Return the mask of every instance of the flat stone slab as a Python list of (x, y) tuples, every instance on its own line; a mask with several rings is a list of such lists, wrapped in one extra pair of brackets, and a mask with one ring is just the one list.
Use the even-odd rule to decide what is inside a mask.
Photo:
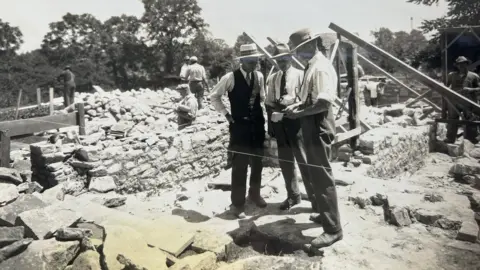
[(0, 227), (0, 248), (2, 248), (15, 242), (24, 238), (24, 231), (25, 231), (24, 227), (18, 226), (16, 227)]
[(46, 239), (52, 237), (54, 232), (61, 228), (70, 227), (82, 217), (76, 212), (62, 207), (58, 205), (52, 205), (43, 208), (26, 211), (21, 213), (16, 221), (16, 225), (24, 226), (26, 230), (26, 236), (36, 239)]
[(19, 197), (16, 201), (5, 206), (0, 208), (0, 226), (14, 226), (17, 216), (22, 213), (22, 212), (47, 206), (45, 202), (33, 195), (28, 194)]
[(468, 221), (463, 222), (459, 231), (456, 238), (458, 240), (475, 243), (476, 241), (477, 243), (477, 239), (479, 232), (479, 228), (477, 222), (473, 219)]
[(23, 181), (20, 174), (19, 173), (16, 169), (1, 167), (0, 170), (0, 182), (4, 182), (11, 183), (17, 185), (18, 185), (24, 182)]
[(16, 200), (19, 196), (18, 190), (16, 185), (8, 183), (0, 183), (0, 206), (7, 204)]
[(79, 241), (59, 242), (54, 239), (49, 240), (45, 240), (33, 241), (26, 250), (18, 255), (8, 259), (0, 263), (0, 269), (18, 269), (41, 270), (61, 269), (65, 269), (70, 261), (77, 255), (80, 249)]

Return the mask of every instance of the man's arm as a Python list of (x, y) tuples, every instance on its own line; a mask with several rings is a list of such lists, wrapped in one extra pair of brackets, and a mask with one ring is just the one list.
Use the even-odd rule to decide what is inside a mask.
[(229, 113), (228, 112), (225, 105), (222, 100), (222, 98), (225, 94), (227, 92), (231, 90), (233, 86), (233, 73), (227, 73), (227, 74), (223, 76), (220, 80), (218, 84), (216, 84), (212, 90), (212, 94), (210, 95), (210, 99), (216, 111), (217, 111), (223, 115), (227, 115)]
[(260, 103), (263, 111), (266, 112), (265, 103), (266, 99), (265, 86), (265, 82), (263, 74), (261, 72), (257, 72), (258, 75), (257, 76), (259, 81), (260, 91), (259, 93), (260, 97)]
[(334, 91), (333, 87), (330, 83), (330, 78), (328, 73), (323, 71), (319, 71), (312, 75), (313, 85), (313, 90), (311, 94), (312, 98), (312, 104), (304, 108), (297, 111), (298, 114), (297, 117), (301, 117), (306, 116), (313, 115), (327, 111), (329, 109), (329, 105), (333, 103), (335, 99)]
[(464, 90), (471, 92), (480, 92), (480, 85), (479, 80), (480, 82), (480, 77), (476, 74), (474, 74), (474, 78), (472, 80), (472, 87), (465, 87)]

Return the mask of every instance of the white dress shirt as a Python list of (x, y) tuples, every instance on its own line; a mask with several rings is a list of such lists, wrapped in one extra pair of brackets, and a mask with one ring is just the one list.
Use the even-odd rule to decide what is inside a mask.
[[(222, 100), (222, 96), (229, 92), (233, 90), (235, 81), (233, 72), (229, 72), (220, 79), (219, 83), (214, 86), (212, 90), (212, 94), (210, 95), (210, 99), (214, 107), (217, 111), (223, 115), (226, 115), (228, 112), (225, 105)], [(258, 83), (260, 88), (260, 102), (262, 105), (265, 100), (265, 91), (263, 74), (258, 71), (253, 71), (255, 77), (256, 75), (255, 83)], [(242, 74), (248, 82), (247, 72), (240, 68)]]
[(196, 63), (189, 65), (186, 71), (186, 76), (185, 76), (188, 81), (202, 81), (205, 79), (206, 82), (206, 73), (205, 68), (201, 65), (197, 63)]
[(184, 80), (186, 80), (187, 79), (186, 74), (187, 70), (189, 66), (188, 64), (183, 64), (185, 65), (182, 65), (180, 73), (180, 78)]
[[(281, 97), (281, 79), (284, 72), (280, 70), (272, 74), (267, 78), (266, 93), (266, 97), (265, 104), (270, 106), (274, 106), (276, 101)], [(287, 95), (294, 100), (299, 92), (303, 79), (303, 71), (295, 68), (291, 66), (287, 69), (286, 74), (286, 81), (285, 88), (286, 86)]]
[(300, 92), (299, 96), (301, 101), (304, 102), (306, 101), (309, 94), (311, 94), (312, 102), (320, 99), (325, 100), (333, 104), (335, 100), (337, 93), (337, 84), (338, 78), (334, 67), (326, 57), (319, 51), (309, 62), (309, 67), (305, 74), (305, 76)]

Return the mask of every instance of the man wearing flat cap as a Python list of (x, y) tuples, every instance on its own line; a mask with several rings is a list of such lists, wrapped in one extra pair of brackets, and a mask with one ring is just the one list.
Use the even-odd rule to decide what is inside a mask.
[[(273, 56), (279, 66), (280, 70), (270, 75), (267, 80), (266, 95), (266, 106), (268, 118), (268, 132), (270, 136), (276, 138), (278, 150), (279, 163), (285, 182), (287, 193), (287, 199), (279, 205), (281, 210), (288, 210), (293, 206), (301, 202), (301, 197), (295, 164), (295, 159), (297, 161), (308, 196), (313, 202), (313, 189), (310, 182), (305, 150), (302, 139), (300, 120), (296, 119), (283, 118), (283, 110), (288, 106), (294, 103), (303, 80), (303, 71), (294, 68), (291, 63), (292, 56), (288, 45), (280, 43), (275, 46)], [(311, 204), (316, 208), (316, 203)]]
[(57, 77), (57, 80), (63, 82), (63, 88), (64, 106), (67, 107), (74, 103), (74, 96), (76, 88), (75, 79), (75, 75), (71, 72), (71, 68), (68, 64), (64, 69), (62, 73)]
[(293, 33), (290, 37), (291, 46), (299, 59), (306, 67), (303, 81), (299, 93), (300, 102), (288, 106), (285, 111), (287, 118), (300, 119), (309, 169), (310, 178), (319, 214), (314, 220), (323, 226), (324, 233), (312, 241), (312, 247), (321, 248), (329, 246), (343, 238), (343, 234), (338, 207), (337, 194), (332, 169), (330, 164), (331, 152), (330, 148), (335, 138), (335, 124), (332, 106), (336, 97), (337, 82), (338, 78), (334, 67), (322, 52), (324, 48), (320, 37), (311, 35), (309, 29), (303, 29)]
[[(240, 46), (240, 55), (238, 58), (241, 64), (240, 68), (223, 76), (219, 82), (213, 89), (210, 97), (213, 105), (217, 111), (224, 115), (229, 123), (230, 139), (230, 150), (233, 154), (232, 158), (231, 193), (231, 211), (238, 218), (245, 218), (244, 210), (246, 189), (247, 171), (249, 163), (251, 167), (249, 186), (248, 197), (258, 207), (263, 208), (267, 206), (265, 201), (260, 194), (262, 170), (263, 170), (262, 158), (264, 154), (265, 124), (263, 103), (265, 99), (264, 79), (262, 73), (255, 70), (257, 66), (259, 59), (262, 55), (258, 50), (255, 44), (246, 44)], [(230, 104), (230, 113), (220, 98), (227, 93)]]
[[(458, 70), (448, 74), (447, 82), (447, 86), (458, 93), (475, 102), (480, 91), (479, 76), (473, 72), (468, 70), (468, 66), (470, 62), (465, 56), (461, 56), (456, 59), (455, 64)], [(459, 113), (462, 113), (465, 120), (474, 121), (474, 116), (471, 111), (467, 111), (460, 105), (454, 105), (455, 107), (449, 104), (448, 107), (448, 118), (454, 120), (458, 120), (460, 116)], [(466, 125), (464, 133), (464, 139), (470, 140), (474, 145), (478, 142), (476, 138), (478, 135), (477, 127), (473, 125)], [(447, 137), (445, 142), (450, 143), (455, 143), (456, 139), (457, 139), (458, 125), (451, 123), (447, 124)]]
[(206, 72), (204, 67), (198, 63), (198, 59), (195, 55), (190, 58), (190, 64), (186, 71), (186, 77), (189, 82), (189, 86), (192, 93), (196, 96), (199, 109), (203, 109), (203, 101), (204, 93), (205, 89), (208, 89), (208, 85), (206, 76)]

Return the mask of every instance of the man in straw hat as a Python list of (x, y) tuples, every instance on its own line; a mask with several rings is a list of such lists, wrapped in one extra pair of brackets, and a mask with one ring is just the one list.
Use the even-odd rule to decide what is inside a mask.
[(63, 90), (64, 102), (64, 106), (67, 107), (74, 103), (74, 98), (76, 87), (75, 79), (75, 75), (71, 72), (71, 68), (68, 64), (64, 69), (62, 73), (57, 77), (57, 80), (63, 82)]
[[(238, 58), (241, 64), (240, 68), (223, 76), (220, 81), (213, 89), (210, 97), (213, 105), (217, 111), (224, 115), (229, 123), (230, 139), (230, 150), (233, 154), (232, 161), (232, 170), (231, 181), (232, 185), (231, 198), (231, 210), (234, 215), (239, 218), (245, 218), (244, 208), (245, 201), (247, 170), (249, 163), (251, 168), (248, 198), (258, 206), (262, 208), (266, 207), (266, 203), (260, 194), (261, 178), (263, 168), (262, 159), (264, 154), (265, 124), (263, 103), (265, 98), (264, 81), (263, 75), (255, 69), (262, 54), (258, 52), (257, 48), (255, 44), (246, 44), (240, 46), (240, 55)], [(221, 99), (227, 92), (231, 110), (228, 112)]]
[(343, 234), (340, 219), (335, 182), (330, 164), (331, 152), (330, 147), (335, 138), (335, 125), (332, 105), (336, 97), (337, 75), (333, 66), (322, 52), (324, 48), (320, 37), (311, 35), (309, 29), (303, 29), (293, 33), (290, 37), (291, 46), (299, 58), (306, 66), (303, 82), (299, 94), (300, 102), (288, 106), (285, 111), (287, 118), (300, 119), (311, 181), (319, 215), (312, 219), (323, 226), (324, 233), (312, 241), (312, 247), (321, 248), (329, 246), (343, 238)]
[(181, 130), (187, 126), (191, 125), (196, 118), (198, 107), (197, 101), (195, 97), (191, 92), (188, 84), (181, 84), (176, 88), (179, 92), (183, 98), (178, 104), (175, 110), (178, 116), (178, 129)]
[[(289, 105), (294, 104), (303, 79), (303, 71), (297, 69), (292, 66), (292, 56), (288, 45), (280, 43), (275, 46), (273, 56), (279, 66), (280, 70), (269, 76), (267, 80), (266, 101), (265, 100), (268, 118), (268, 132), (271, 137), (275, 137), (277, 142), (279, 162), (286, 185), (287, 194), (287, 198), (280, 206), (280, 210), (288, 210), (293, 206), (301, 202), (301, 194), (299, 188), (297, 174), (294, 163), (296, 158), (309, 198), (314, 202), (313, 189), (310, 183), (306, 158), (306, 154), (301, 133), (301, 128), (300, 121), (296, 119), (283, 118), (283, 110)], [(316, 203), (311, 204), (316, 208)]]
[(203, 109), (203, 100), (205, 88), (208, 89), (208, 85), (206, 76), (206, 72), (204, 67), (198, 63), (198, 59), (195, 55), (190, 58), (190, 64), (186, 71), (186, 79), (188, 80), (190, 89), (192, 93), (196, 96), (198, 104), (199, 109)]
[[(473, 72), (468, 71), (468, 66), (470, 62), (466, 57), (461, 56), (456, 59), (455, 64), (458, 70), (448, 74), (447, 83), (448, 87), (476, 103), (478, 93), (480, 92), (479, 76)], [(467, 120), (473, 120), (474, 115), (469, 111), (465, 110), (461, 105), (455, 105), (455, 107), (449, 104), (448, 107), (448, 119), (458, 120), (460, 116), (458, 112), (462, 113), (466, 121)], [(466, 125), (464, 133), (464, 138), (471, 141), (475, 144), (478, 142), (476, 138), (478, 134), (477, 127), (473, 125)], [(450, 143), (455, 143), (457, 136), (458, 128), (458, 124), (449, 123), (447, 126), (447, 137), (445, 142)]]

